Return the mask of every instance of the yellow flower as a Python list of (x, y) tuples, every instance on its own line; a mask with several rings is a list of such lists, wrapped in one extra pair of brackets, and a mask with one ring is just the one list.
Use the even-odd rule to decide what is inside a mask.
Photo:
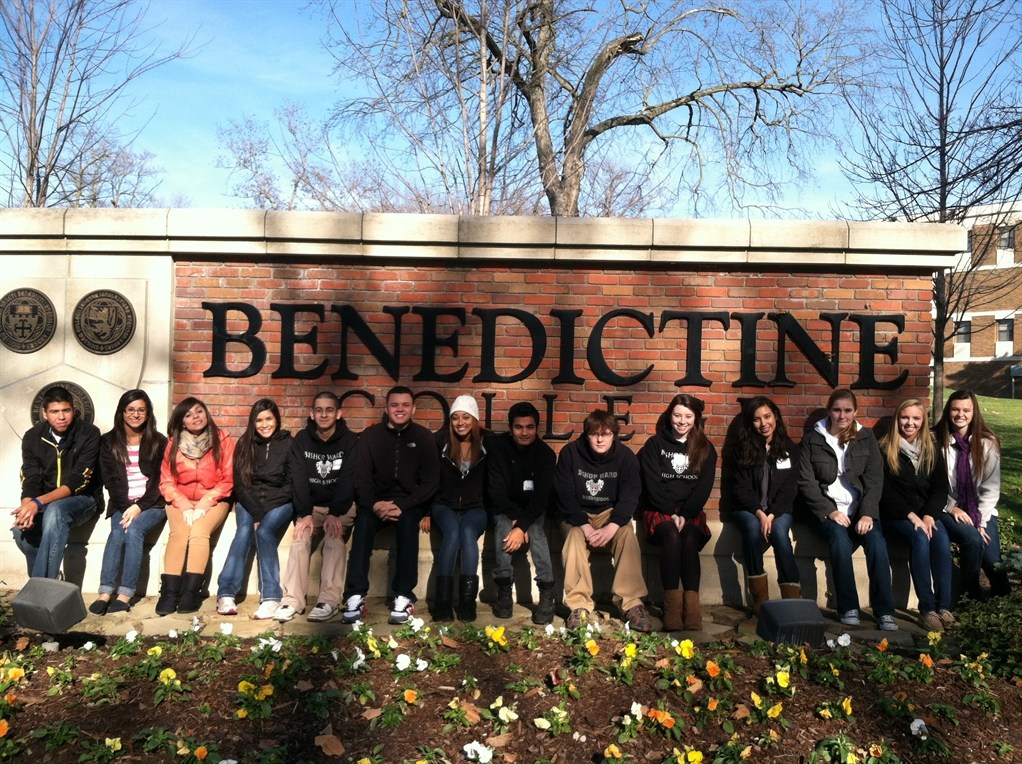
[(931, 631), (927, 633), (928, 642), (930, 646), (933, 647), (937, 646), (940, 642), (942, 638), (941, 632)]
[(820, 717), (826, 720), (830, 720), (832, 717), (832, 713), (830, 709), (826, 707), (824, 707), (819, 710)]
[(162, 654), (162, 647), (158, 645), (147, 650), (147, 655), (154, 657), (160, 657)]
[(627, 658), (634, 659), (637, 655), (637, 645), (634, 643), (629, 643), (624, 650), (624, 654)]
[(855, 753), (849, 752), (846, 757), (845, 764), (858, 764), (859, 758)]
[(701, 751), (695, 750), (690, 750), (686, 752), (685, 761), (693, 763), (698, 764), (702, 762), (704, 757)]
[(800, 648), (800, 661), (802, 665), (807, 665), (808, 661), (807, 654), (805, 648)]
[(195, 758), (200, 760), (205, 760), (208, 754), (208, 749), (204, 746), (200, 746), (195, 749), (194, 754)]
[(706, 663), (706, 670), (708, 675), (712, 678), (716, 678), (720, 673), (720, 669), (717, 663), (709, 659)]
[(838, 668), (837, 668), (832, 664), (830, 664), (830, 667), (832, 675), (836, 677), (840, 675), (840, 672)]
[(54, 675), (55, 671), (54, 667), (50, 666), (46, 669), (48, 676), (52, 677)]
[(416, 691), (412, 689), (405, 689), (403, 693), (403, 698), (406, 703), (410, 704), (414, 704), (417, 700), (418, 695)]
[(762, 708), (762, 698), (755, 692), (751, 692), (750, 696), (754, 706), (758, 709)]
[(238, 692), (244, 694), (252, 694), (256, 689), (254, 684), (247, 680), (242, 680), (238, 686)]
[(590, 639), (584, 644), (587, 650), (591, 656), (595, 656), (599, 653), (600, 647), (594, 639)]
[(604, 758), (609, 759), (620, 759), (622, 756), (621, 750), (619, 749), (617, 745), (612, 743), (606, 747), (603, 753)]
[(165, 685), (172, 683), (176, 678), (176, 672), (171, 668), (166, 668), (160, 673), (159, 677), (159, 681)]
[(372, 760), (367, 757), (364, 757), (358, 761), (357, 764), (373, 764)]
[(6, 675), (7, 679), (16, 682), (20, 681), (25, 675), (25, 671), (20, 667), (13, 667), (7, 670)]
[(847, 716), (852, 716), (853, 713), (852, 708), (852, 700), (850, 696), (844, 698), (841, 705), (844, 712)]
[(789, 672), (781, 670), (777, 672), (776, 677), (776, 681), (779, 687), (785, 689), (789, 687), (790, 683), (790, 676)]
[(496, 644), (502, 647), (507, 646), (507, 640), (504, 626), (495, 627), (491, 626), (487, 626), (484, 630), (489, 639)]
[(872, 743), (869, 748), (869, 752), (870, 756), (877, 758), (883, 756), (884, 752), (883, 745), (876, 743)]
[(236, 717), (240, 719), (245, 719), (248, 715), (247, 709), (241, 708), (236, 711)]
[(770, 719), (775, 719), (781, 715), (783, 709), (781, 703), (778, 703), (768, 709), (767, 714)]
[(256, 697), (257, 700), (262, 701), (268, 697), (272, 696), (274, 690), (273, 685), (262, 685)]
[(687, 660), (693, 658), (696, 652), (694, 644), (691, 639), (685, 639), (678, 644), (676, 651), (680, 656)]
[(118, 736), (117, 738), (106, 738), (105, 743), (106, 747), (113, 751), (119, 751), (122, 747), (121, 740)]

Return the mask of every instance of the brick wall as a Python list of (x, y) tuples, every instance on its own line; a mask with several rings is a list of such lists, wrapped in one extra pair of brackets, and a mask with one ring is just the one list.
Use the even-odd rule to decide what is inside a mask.
[[(613, 401), (614, 412), (626, 416), (621, 433), (634, 433), (631, 444), (636, 450), (652, 431), (656, 419), (676, 392), (688, 392), (705, 399), (710, 437), (719, 449), (740, 397), (766, 393), (779, 403), (793, 432), (799, 432), (808, 414), (823, 405), (832, 388), (790, 338), (786, 341), (785, 374), (794, 386), (733, 387), (740, 374), (742, 325), (732, 316), (728, 331), (712, 319), (703, 323), (700, 371), (712, 384), (679, 388), (674, 383), (685, 376), (690, 330), (684, 321), (670, 321), (659, 331), (665, 310), (735, 313), (790, 313), (826, 354), (831, 351), (831, 326), (820, 313), (904, 315), (904, 331), (880, 323), (875, 343), (897, 342), (897, 362), (876, 355), (876, 378), (889, 381), (905, 370), (908, 378), (898, 390), (860, 390), (860, 416), (868, 424), (887, 414), (903, 396), (927, 396), (930, 329), (929, 276), (919, 274), (724, 272), (673, 269), (511, 268), (489, 264), (441, 266), (405, 262), (382, 265), (297, 263), (234, 264), (177, 258), (172, 402), (192, 394), (206, 401), (220, 425), (240, 434), (251, 403), (263, 394), (276, 399), (291, 430), (303, 426), (312, 393), (325, 387), (342, 395), (355, 389), (377, 397), (375, 406), (358, 393), (347, 400), (343, 411), (356, 432), (378, 419), (384, 391), (398, 382), (451, 399), (462, 392), (474, 393), (483, 407), (482, 393), (492, 393), (493, 428), (505, 429), (507, 409), (518, 400), (532, 400), (546, 417), (544, 395), (555, 395), (551, 431), (562, 435), (578, 427), (588, 410), (607, 405), (606, 396), (631, 397)], [(437, 317), (437, 337), (457, 336), (457, 353), (443, 346), (434, 354), (436, 374), (453, 374), (468, 364), (461, 381), (450, 383), (415, 381), (422, 370), (423, 317), (412, 312), (402, 316), (400, 377), (396, 383), (353, 333), (349, 333), (347, 364), (358, 380), (331, 380), (340, 365), (342, 323), (330, 305), (352, 305), (390, 349), (393, 343), (393, 319), (382, 311), (384, 306), (465, 309), (465, 326), (454, 316)], [(538, 317), (549, 340), (544, 359), (530, 377), (511, 384), (474, 385), (471, 378), (481, 371), (482, 321), (473, 308), (522, 309)], [(201, 303), (246, 302), (255, 307), (264, 321), (257, 337), (266, 345), (268, 359), (260, 372), (247, 378), (208, 377), (213, 320)], [(307, 343), (297, 346), (294, 367), (306, 370), (327, 364), (314, 379), (274, 379), (272, 373), (281, 363), (281, 320), (272, 303), (322, 305), (324, 316), (300, 313), (293, 334), (306, 335), (315, 329), (316, 353)], [(610, 311), (623, 308), (653, 315), (653, 337), (631, 316), (616, 317), (603, 328), (602, 354), (612, 371), (624, 377), (639, 376), (650, 364), (654, 369), (636, 384), (616, 386), (599, 381), (587, 362), (586, 345), (598, 321)], [(528, 363), (531, 345), (527, 331), (516, 321), (497, 322), (495, 364), (498, 374), (512, 377)], [(775, 323), (765, 317), (757, 322), (756, 376), (769, 383), (776, 376), (778, 333)], [(841, 324), (838, 386), (849, 386), (859, 376), (859, 326), (846, 319)], [(553, 382), (564, 371), (561, 344), (563, 321), (550, 316), (550, 310), (582, 312), (574, 322), (573, 373), (584, 380), (580, 385)], [(444, 413), (436, 399), (421, 398), (416, 418), (432, 429), (440, 429)], [(253, 357), (246, 346), (234, 342), (225, 359), (230, 370), (245, 369)], [(250, 330), (249, 319), (233, 311), (225, 327), (231, 335)], [(565, 440), (548, 440), (557, 449)]]

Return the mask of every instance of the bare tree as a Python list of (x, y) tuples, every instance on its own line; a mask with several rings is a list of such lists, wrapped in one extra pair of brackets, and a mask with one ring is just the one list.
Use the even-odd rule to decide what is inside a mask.
[[(887, 74), (873, 89), (859, 91), (849, 102), (862, 130), (863, 141), (845, 165), (851, 179), (862, 185), (857, 205), (871, 218), (964, 223), (982, 215), (980, 222), (995, 229), (1005, 222), (1022, 195), (1022, 145), (1017, 108), (1021, 93), (1016, 69), (1022, 49), (1022, 26), (1017, 3), (1012, 0), (882, 0), (880, 32), (885, 38), (887, 54), (879, 71)], [(943, 401), (945, 346), (955, 334), (955, 317), (987, 305), (1002, 292), (1013, 273), (977, 272), (989, 259), (969, 252), (955, 269), (940, 272), (934, 276), (933, 414), (938, 415)]]
[[(111, 149), (124, 152), (131, 139), (118, 131), (116, 121), (132, 104), (127, 95), (128, 87), (146, 73), (183, 55), (184, 47), (162, 56), (144, 42), (148, 31), (143, 22), (149, 6), (136, 0), (1, 0), (0, 5), (0, 139), (0, 173), (9, 205), (38, 207), (89, 203), (91, 190), (75, 186), (75, 178), (98, 169), (97, 156)], [(105, 168), (108, 173), (144, 171), (143, 185), (154, 176), (147, 157), (140, 163), (107, 162)], [(112, 177), (103, 180), (116, 185), (123, 180)]]

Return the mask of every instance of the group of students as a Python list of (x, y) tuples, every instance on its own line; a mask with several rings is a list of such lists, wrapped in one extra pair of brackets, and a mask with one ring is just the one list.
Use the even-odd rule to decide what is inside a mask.
[[(647, 590), (633, 521), (659, 551), (664, 630), (701, 629), (699, 552), (711, 537), (704, 509), (714, 482), (719, 455), (704, 433), (704, 402), (686, 393), (673, 396), (637, 456), (619, 437), (619, 420), (606, 410), (590, 412), (579, 436), (556, 455), (539, 437), (539, 411), (529, 402), (513, 404), (506, 433), (485, 433), (475, 399), (458, 395), (438, 435), (414, 422), (414, 393), (402, 385), (387, 392), (382, 419), (357, 436), (347, 427), (334, 392), (316, 393), (306, 427), (294, 437), (282, 427), (280, 410), (266, 397), (253, 404), (245, 431), (237, 440), (218, 427), (204, 402), (189, 396), (172, 409), (167, 438), (160, 433), (148, 394), (134, 389), (120, 396), (112, 430), (101, 437), (93, 425), (75, 420), (71, 396), (61, 387), (50, 388), (43, 397), (44, 419), (23, 438), (22, 501), (15, 514), (14, 535), (32, 576), (57, 577), (70, 530), (95, 513), (96, 464), (109, 496), (110, 531), (103, 557), (98, 598), (89, 607), (97, 615), (131, 609), (148, 534), (165, 521), (170, 526), (156, 613), (197, 612), (202, 602), (211, 541), (234, 506), (237, 528), (217, 583), (217, 613), (234, 616), (248, 556), (255, 546), (260, 603), (253, 617), (288, 621), (305, 611), (311, 553), (322, 542), (321, 582), (309, 620), (364, 621), (375, 534), (387, 523), (397, 529), (390, 623), (405, 623), (415, 610), (420, 532), (439, 531), (435, 554), (433, 620), (477, 619), (479, 539), (491, 525), (495, 530), (494, 616), (510, 619), (513, 609), (513, 554), (529, 550), (539, 595), (532, 619), (539, 625), (553, 622), (557, 597), (545, 517), (555, 505), (562, 531), (563, 595), (569, 629), (586, 623), (595, 611), (590, 551), (609, 549), (614, 565), (612, 595), (629, 627), (646, 633), (654, 627), (643, 603)], [(950, 543), (958, 543), (963, 581), (972, 597), (982, 597), (978, 573), (985, 570), (995, 595), (1008, 593), (1007, 575), (998, 567), (999, 442), (983, 421), (975, 395), (966, 391), (952, 394), (931, 436), (921, 400), (902, 401), (881, 440), (856, 421), (857, 402), (851, 390), (836, 390), (827, 402), (827, 413), (796, 446), (774, 401), (759, 395), (744, 404), (732, 450), (731, 517), (742, 533), (745, 566), (754, 610), (770, 597), (762, 555), (773, 547), (782, 598), (802, 596), (790, 533), (796, 504), (802, 501), (827, 541), (841, 623), (856, 626), (861, 618), (851, 552), (865, 548), (873, 612), (881, 629), (896, 629), (886, 537), (906, 539), (922, 625), (935, 631), (953, 622)], [(291, 550), (281, 579), (277, 545), (292, 520), (295, 525)]]

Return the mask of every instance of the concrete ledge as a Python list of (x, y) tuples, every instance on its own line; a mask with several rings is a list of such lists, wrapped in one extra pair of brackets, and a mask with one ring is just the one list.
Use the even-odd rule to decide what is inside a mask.
[[(708, 604), (741, 607), (748, 601), (742, 559), (740, 532), (732, 523), (711, 521), (712, 538), (701, 554), (702, 571), (701, 598)], [(65, 558), (65, 578), (81, 585), (87, 600), (97, 589), (104, 545), (110, 522), (104, 518), (74, 529)], [(827, 543), (807, 524), (796, 523), (793, 529), (796, 556), (801, 575), (803, 596), (825, 607), (833, 608), (826, 562)], [(384, 528), (377, 536), (371, 563), (370, 596), (385, 598), (393, 572), (388, 569), (388, 551), (393, 541), (393, 530)], [(907, 547), (889, 542), (896, 604), (901, 609), (917, 607), (909, 576)], [(154, 595), (158, 589), (164, 549), (169, 530), (165, 526), (149, 540), (152, 544), (147, 567), (143, 567), (137, 591), (139, 596)], [(23, 557), (10, 536), (0, 541), (0, 578), (7, 587), (19, 590), (27, 579)], [(433, 551), (440, 543), (436, 532), (429, 538), (420, 538), (418, 595), (421, 600), (432, 596)], [(611, 601), (612, 561), (608, 553), (596, 552), (592, 555), (596, 601), (605, 605)], [(658, 550), (639, 535), (643, 556), (644, 572), (651, 602), (662, 602)], [(234, 518), (229, 516), (219, 536), (213, 538), (214, 549), (209, 574), (211, 595), (216, 596), (216, 579), (224, 564), (234, 530)], [(490, 529), (481, 540), (481, 600), (492, 600), (493, 534)], [(536, 593), (530, 570), (520, 555), (516, 561), (517, 600), (526, 603), (535, 601)], [(868, 607), (868, 583), (862, 551), (854, 555), (861, 605)], [(561, 531), (558, 525), (548, 519), (547, 531), (556, 570), (560, 568)], [(320, 556), (313, 555), (309, 603), (314, 603), (317, 592)], [(257, 593), (256, 571), (250, 564), (240, 597)], [(282, 571), (286, 564), (293, 531), (290, 527), (283, 537), (278, 552)], [(772, 596), (778, 596), (776, 572), (771, 551), (767, 553), (766, 564)]]

